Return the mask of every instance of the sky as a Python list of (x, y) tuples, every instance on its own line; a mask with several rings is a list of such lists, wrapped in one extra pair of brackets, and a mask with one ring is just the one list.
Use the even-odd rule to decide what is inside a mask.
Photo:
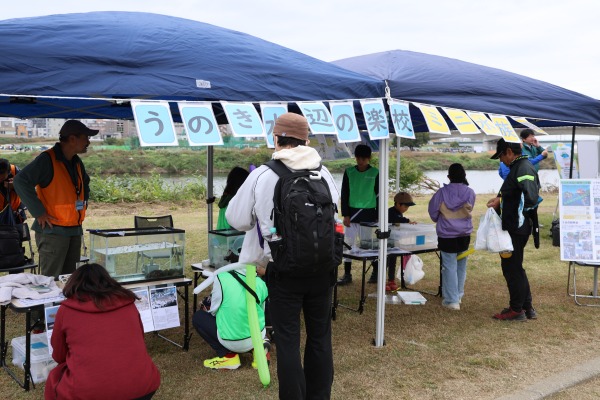
[(230, 0), (208, 1), (180, 0), (84, 0), (31, 0), (3, 2), (0, 14), (0, 19), (8, 19), (96, 11), (141, 11), (174, 16), (195, 20), (250, 34), (326, 61), (397, 49), (414, 51), (448, 57), (509, 71), (547, 82), (600, 99), (600, 2), (589, 0), (558, 1), (554, 0), (379, 0), (369, 1), (347, 0), (308, 0), (298, 1), (274, 0)]

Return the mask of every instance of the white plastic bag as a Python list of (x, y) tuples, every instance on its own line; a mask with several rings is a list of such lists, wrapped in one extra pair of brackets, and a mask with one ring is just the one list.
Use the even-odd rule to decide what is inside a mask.
[(486, 213), (481, 216), (479, 226), (476, 235), (476, 240), (474, 246), (475, 250), (487, 250), (487, 240), (488, 232), (490, 228), (490, 216), (491, 218), (490, 212), (495, 214), (494, 208), (488, 208)]
[(404, 270), (404, 279), (406, 284), (412, 285), (416, 283), (423, 278), (425, 274), (423, 270), (423, 263), (420, 257), (413, 254), (408, 261)]
[(500, 218), (493, 208), (488, 208), (486, 214), (481, 218), (479, 227), (477, 233), (475, 248), (477, 250), (486, 250), (492, 252), (512, 252), (513, 250), (512, 240), (508, 232), (502, 229), (502, 222)]

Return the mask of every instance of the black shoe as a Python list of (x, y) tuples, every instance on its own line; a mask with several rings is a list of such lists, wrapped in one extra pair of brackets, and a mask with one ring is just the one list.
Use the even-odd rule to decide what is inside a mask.
[(536, 310), (532, 307), (533, 308), (525, 309), (525, 314), (527, 319), (537, 319), (537, 315)]
[(352, 283), (352, 275), (350, 274), (345, 274), (337, 281), (337, 285), (341, 286), (346, 285)]
[(524, 310), (522, 310), (519, 312), (514, 311), (510, 308), (505, 308), (499, 313), (494, 315), (493, 318), (496, 319), (506, 321), (515, 321), (522, 322), (527, 321), (527, 319)]
[(369, 284), (376, 284), (377, 282), (377, 275), (375, 274), (371, 274), (371, 275), (368, 281)]

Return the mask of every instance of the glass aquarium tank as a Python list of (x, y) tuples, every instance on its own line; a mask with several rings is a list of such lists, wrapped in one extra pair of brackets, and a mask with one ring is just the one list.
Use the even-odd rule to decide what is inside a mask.
[(210, 265), (215, 268), (219, 268), (238, 261), (239, 256), (245, 236), (245, 232), (234, 230), (236, 229), (223, 229), (219, 230), (210, 230), (208, 236)]
[(185, 231), (180, 229), (165, 227), (153, 227), (151, 228), (130, 228), (120, 229), (88, 230), (90, 237), (90, 262), (97, 263), (104, 266), (111, 276), (116, 280), (122, 283), (131, 283), (184, 277), (185, 249)]

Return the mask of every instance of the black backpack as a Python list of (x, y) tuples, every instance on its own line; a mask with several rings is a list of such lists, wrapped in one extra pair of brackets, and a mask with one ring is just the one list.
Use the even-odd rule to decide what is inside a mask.
[(315, 171), (303, 170), (291, 172), (280, 160), (272, 160), (265, 164), (280, 176), (274, 191), (272, 219), (274, 217), (274, 225), (281, 240), (269, 242), (276, 271), (287, 276), (300, 277), (307, 277), (321, 275), (329, 273), (342, 262), (344, 234), (336, 232), (336, 223), (337, 205), (333, 203), (328, 184), (320, 174), (321, 166)]
[(22, 245), (21, 238), (21, 234), (17, 226), (11, 225), (0, 225), (0, 270), (7, 269), (24, 265), (26, 263), (26, 259)]

